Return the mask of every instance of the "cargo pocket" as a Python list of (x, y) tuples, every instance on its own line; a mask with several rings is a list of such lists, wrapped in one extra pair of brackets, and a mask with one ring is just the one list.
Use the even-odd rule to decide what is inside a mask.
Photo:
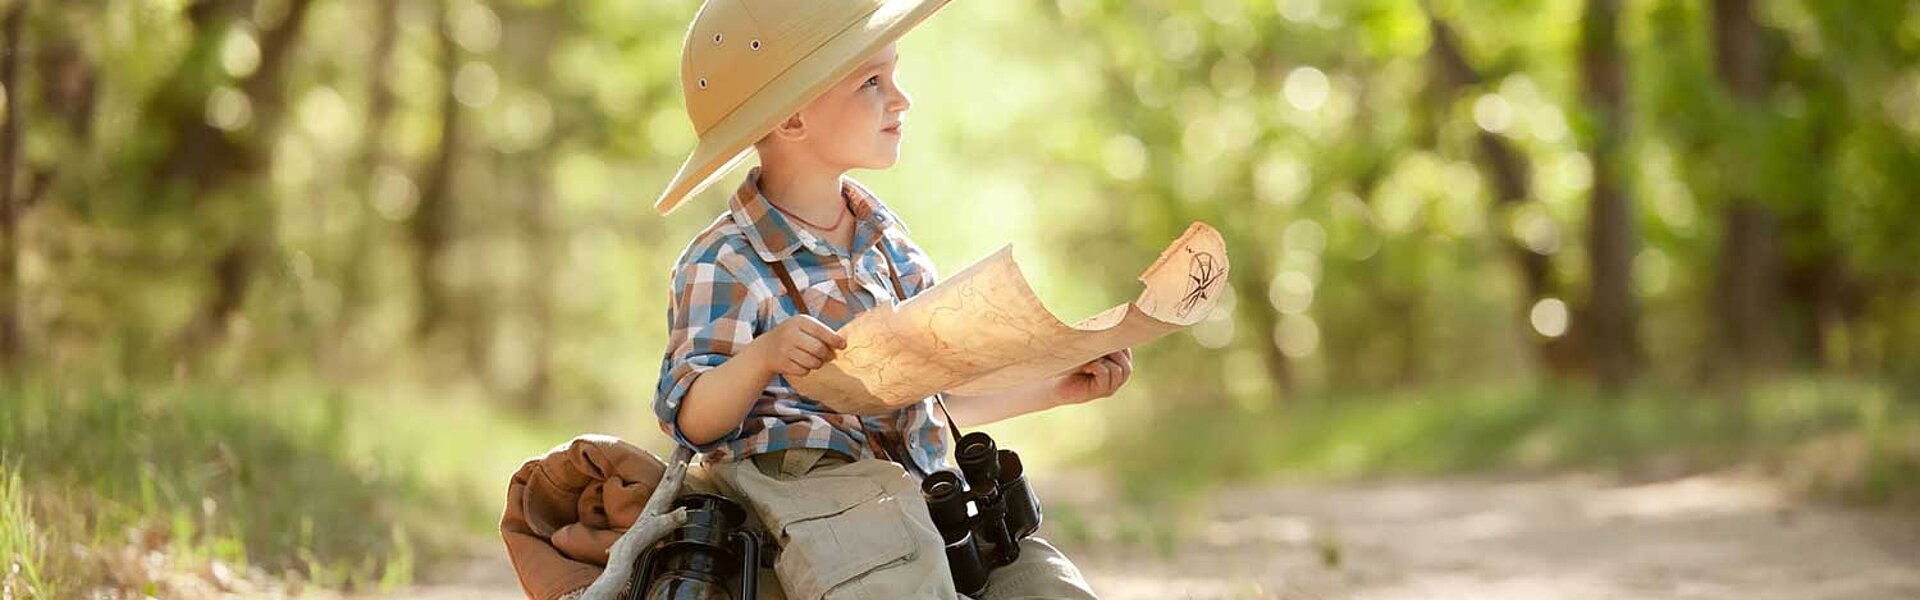
[(830, 591), (890, 564), (912, 559), (915, 547), (902, 510), (878, 483), (860, 477), (829, 477), (813, 486), (782, 503), (775, 518), (780, 524), (781, 551), (777, 560), (778, 573), (791, 600), (819, 600)]

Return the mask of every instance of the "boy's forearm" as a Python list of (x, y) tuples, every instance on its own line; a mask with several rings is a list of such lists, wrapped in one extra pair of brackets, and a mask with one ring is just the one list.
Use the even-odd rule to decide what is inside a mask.
[(677, 423), (682, 435), (695, 444), (707, 444), (718, 440), (738, 427), (769, 382), (772, 374), (744, 355), (729, 360), (697, 377), (681, 403)]
[(957, 426), (965, 428), (988, 424), (1007, 419), (1052, 408), (1059, 404), (1047, 380), (1025, 386), (991, 394), (973, 396), (948, 395), (944, 398), (946, 406)]

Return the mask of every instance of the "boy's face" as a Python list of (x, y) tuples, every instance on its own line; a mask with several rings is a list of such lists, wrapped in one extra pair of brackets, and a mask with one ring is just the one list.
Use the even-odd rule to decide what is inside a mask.
[(833, 85), (776, 130), (771, 136), (777, 143), (797, 146), (796, 150), (810, 154), (822, 164), (835, 169), (884, 169), (892, 166), (898, 158), (904, 112), (911, 107), (911, 101), (895, 79), (897, 56), (894, 44), (889, 44), (869, 58), (850, 75)]

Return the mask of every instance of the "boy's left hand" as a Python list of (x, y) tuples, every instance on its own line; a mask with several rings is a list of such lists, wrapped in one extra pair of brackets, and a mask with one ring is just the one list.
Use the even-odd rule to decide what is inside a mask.
[(1130, 348), (1114, 352), (1088, 362), (1068, 373), (1058, 377), (1052, 383), (1054, 397), (1061, 404), (1076, 404), (1110, 396), (1129, 380), (1133, 371), (1132, 353)]

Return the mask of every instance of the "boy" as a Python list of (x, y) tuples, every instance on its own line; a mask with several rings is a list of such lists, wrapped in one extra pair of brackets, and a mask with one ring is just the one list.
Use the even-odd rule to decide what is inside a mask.
[[(942, 402), (959, 426), (973, 426), (1057, 406), (1109, 396), (1130, 379), (1131, 351), (1116, 352), (1061, 376), (1002, 394), (981, 397), (933, 396), (889, 414), (864, 417), (841, 414), (794, 391), (785, 378), (802, 375), (832, 360), (846, 342), (835, 332), (863, 310), (911, 297), (936, 283), (931, 260), (909, 239), (905, 225), (870, 191), (843, 175), (852, 168), (885, 169), (896, 162), (909, 98), (893, 79), (898, 60), (893, 41), (942, 6), (946, 0), (827, 0), (808, 3), (805, 10), (758, 0), (708, 0), (690, 26), (683, 52), (683, 90), (700, 142), (655, 207), (665, 215), (743, 158), (749, 143), (761, 160), (729, 200), (729, 209), (690, 242), (674, 270), (669, 339), (654, 407), (664, 432), (704, 455), (715, 484), (748, 506), (782, 547), (775, 569), (788, 598), (957, 598), (939, 536), (920, 492), (919, 481), (933, 472), (952, 468), (945, 459), (953, 440), (936, 407)], [(984, 598), (1094, 598), (1076, 568), (1043, 539), (1024, 540), (1018, 562), (992, 571)]]

